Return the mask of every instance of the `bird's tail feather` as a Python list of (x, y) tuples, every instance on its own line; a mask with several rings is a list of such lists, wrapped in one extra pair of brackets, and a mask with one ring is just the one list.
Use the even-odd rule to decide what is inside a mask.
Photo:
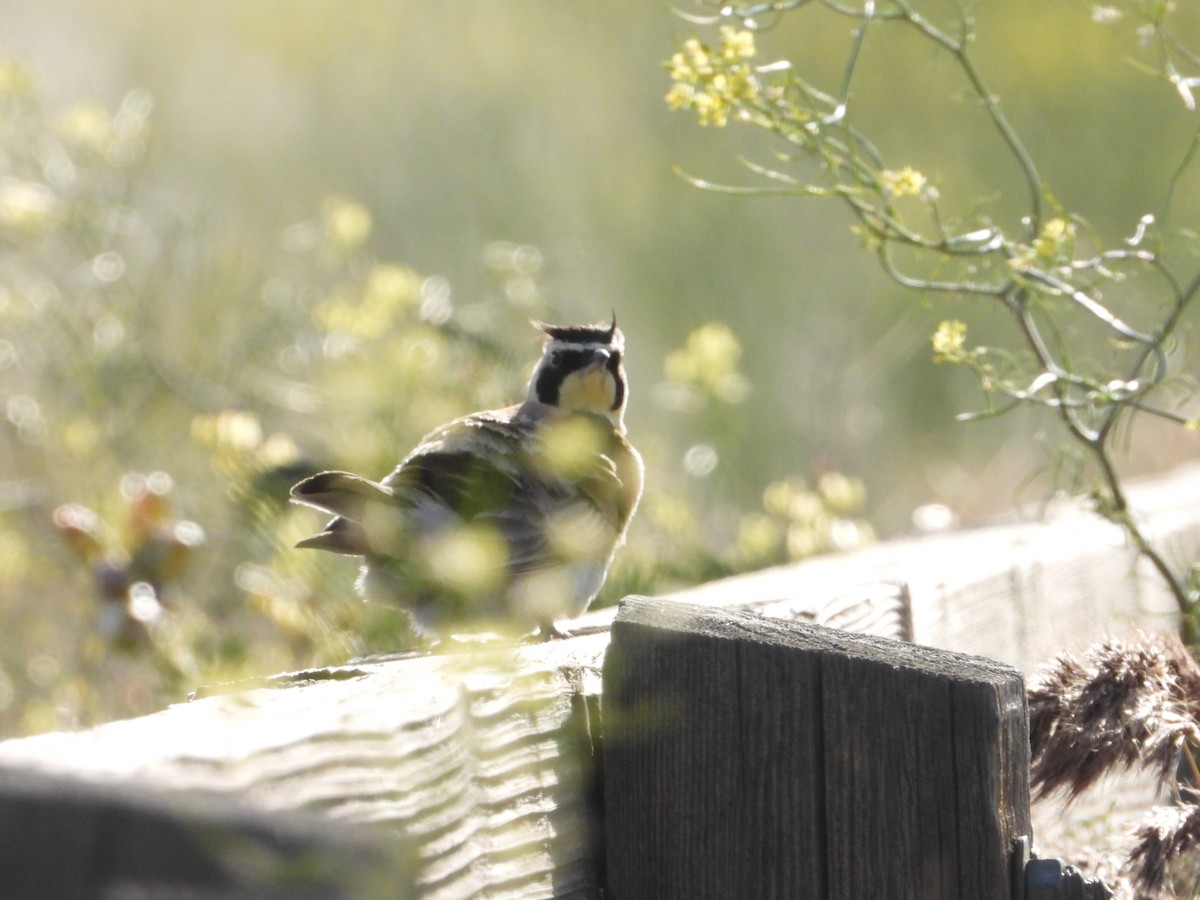
[(368, 504), (378, 502), (394, 502), (396, 496), (388, 487), (360, 476), (340, 471), (328, 471), (316, 474), (297, 483), (291, 490), (291, 498), (297, 502), (355, 521), (361, 521), (364, 510)]
[(318, 549), (340, 554), (361, 556), (370, 552), (365, 530), (358, 523), (339, 516), (330, 521), (323, 531), (300, 540), (295, 546), (304, 549)]

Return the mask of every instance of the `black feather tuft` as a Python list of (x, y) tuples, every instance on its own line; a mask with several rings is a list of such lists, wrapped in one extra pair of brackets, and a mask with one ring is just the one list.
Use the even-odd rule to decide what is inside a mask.
[(565, 326), (553, 325), (538, 321), (531, 323), (537, 328), (553, 339), (567, 343), (580, 344), (598, 343), (609, 344), (620, 334), (616, 322), (616, 316), (614, 311), (611, 323), (600, 323), (589, 325), (575, 325)]

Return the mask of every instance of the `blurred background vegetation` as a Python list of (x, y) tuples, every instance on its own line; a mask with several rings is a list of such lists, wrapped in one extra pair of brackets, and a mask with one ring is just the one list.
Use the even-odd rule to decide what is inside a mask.
[[(1059, 450), (1036, 410), (960, 426), (954, 414), (979, 405), (971, 373), (933, 367), (929, 338), (939, 320), (962, 314), (953, 299), (914, 297), (888, 281), (833, 205), (698, 191), (677, 172), (735, 185), (754, 181), (736, 155), (769, 155), (762, 135), (702, 128), (665, 105), (667, 59), (693, 27), (656, 3), (516, 0), (307, 2), (0, 0), (0, 486), (0, 735), (67, 727), (155, 709), (202, 683), (320, 663), (405, 644), (405, 623), (392, 610), (364, 608), (352, 595), (353, 563), (289, 549), (320, 520), (284, 501), (297, 476), (329, 466), (383, 476), (427, 429), (464, 412), (518, 400), (539, 345), (526, 320), (599, 321), (615, 309), (629, 342), (630, 434), (649, 462), (647, 499), (600, 603), (907, 532), (922, 524), (976, 523), (1046, 497)], [(1156, 211), (1198, 125), (1171, 88), (1139, 68), (1136, 22), (1100, 20), (1091, 4), (1006, 0), (978, 4), (979, 61), (1058, 199), (1107, 237), (1130, 234), (1143, 212)], [(944, 75), (945, 60), (899, 41), (877, 45), (856, 76), (855, 98), (883, 149), (1002, 218), (1025, 198), (984, 117)], [(850, 39), (850, 23), (827, 9), (759, 35), (761, 54), (804, 60), (836, 89)], [(1152, 472), (1192, 455), (1197, 437), (1149, 424), (1132, 436), (1124, 460), (1130, 472)], [(1174, 223), (1195, 219), (1198, 185), (1187, 178), (1175, 187)], [(972, 340), (1003, 334), (1004, 316), (972, 309)]]

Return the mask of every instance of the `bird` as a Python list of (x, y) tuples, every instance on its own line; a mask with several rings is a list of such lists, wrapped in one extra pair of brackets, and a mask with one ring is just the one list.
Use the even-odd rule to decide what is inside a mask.
[(364, 558), (357, 586), (365, 601), (397, 604), (407, 612), (417, 634), (435, 636), (459, 629), (564, 636), (554, 622), (582, 614), (598, 594), (638, 507), (644, 480), (644, 462), (627, 437), (624, 419), (628, 398), (623, 336), (614, 314), (610, 323), (571, 326), (531, 322), (543, 334), (544, 344), (521, 404), (464, 415), (432, 431), (380, 482), (343, 471), (323, 471), (299, 481), (290, 491), (292, 501), (334, 515), (322, 531), (299, 541), (296, 546)]

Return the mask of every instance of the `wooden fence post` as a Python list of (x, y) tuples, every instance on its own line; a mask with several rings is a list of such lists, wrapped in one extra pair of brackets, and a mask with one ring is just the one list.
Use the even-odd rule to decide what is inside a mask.
[(790, 900), (1010, 900), (1010, 853), (1014, 839), (1029, 833), (1028, 725), (1023, 678), (1017, 669), (990, 660), (746, 613), (631, 597), (617, 615), (603, 672), (605, 822), (608, 884), (612, 898), (786, 898)]

